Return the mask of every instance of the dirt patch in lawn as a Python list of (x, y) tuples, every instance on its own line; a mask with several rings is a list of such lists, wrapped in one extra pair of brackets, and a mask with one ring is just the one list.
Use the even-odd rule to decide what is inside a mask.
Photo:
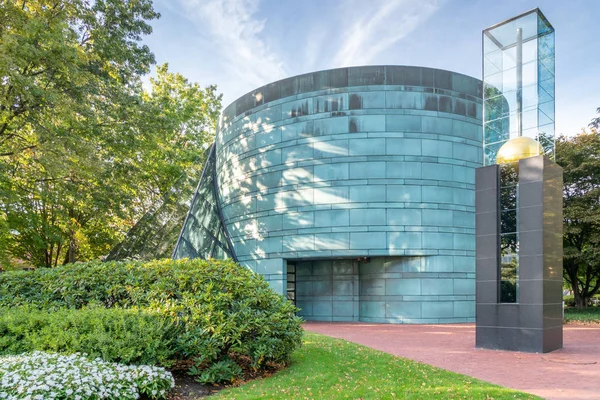
[(201, 399), (212, 394), (217, 392), (226, 386), (214, 385), (206, 385), (196, 382), (193, 377), (182, 371), (173, 371), (173, 376), (175, 380), (175, 387), (169, 396), (169, 400), (190, 400)]
[(251, 369), (249, 360), (238, 359), (238, 363), (242, 365), (244, 373), (242, 378), (226, 385), (207, 385), (196, 382), (193, 376), (187, 374), (187, 370), (191, 364), (188, 362), (182, 361), (171, 371), (175, 381), (175, 387), (168, 396), (168, 400), (192, 400), (201, 399), (211, 395), (225, 388), (235, 386), (239, 386), (256, 379), (269, 377), (284, 367), (283, 365), (275, 364), (267, 364), (266, 368), (260, 371), (255, 371)]

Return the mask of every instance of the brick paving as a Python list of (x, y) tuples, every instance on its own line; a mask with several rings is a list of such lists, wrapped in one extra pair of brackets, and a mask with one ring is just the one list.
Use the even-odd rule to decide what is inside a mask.
[(343, 339), (399, 356), (422, 362), (503, 386), (531, 393), (550, 400), (600, 399), (600, 325), (564, 325), (564, 348), (550, 353), (542, 354), (488, 350), (475, 348), (475, 324), (427, 325), (394, 325), (384, 324), (307, 322), (303, 325), (305, 330)]

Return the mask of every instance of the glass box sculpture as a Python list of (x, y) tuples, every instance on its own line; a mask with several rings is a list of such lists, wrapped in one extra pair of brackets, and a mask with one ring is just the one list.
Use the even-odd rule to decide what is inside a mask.
[(497, 162), (504, 163), (517, 161), (518, 159), (543, 154), (554, 160), (554, 109), (555, 105), (554, 50), (554, 29), (538, 8), (529, 12), (489, 28), (483, 31), (484, 121), (484, 165), (491, 165)]
[(554, 29), (538, 8), (483, 31), (484, 119), (484, 167), (476, 170), (476, 340), (477, 347), (534, 352), (548, 352), (562, 347), (562, 170), (554, 161)]

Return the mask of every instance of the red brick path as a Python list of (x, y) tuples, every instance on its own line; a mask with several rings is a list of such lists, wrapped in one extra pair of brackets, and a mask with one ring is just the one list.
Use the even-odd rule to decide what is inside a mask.
[(600, 399), (600, 326), (564, 325), (564, 348), (550, 353), (537, 354), (479, 349), (475, 348), (475, 324), (433, 325), (398, 325), (355, 323), (330, 323), (308, 322), (303, 325), (305, 330), (343, 339), (377, 349), (388, 353), (422, 362), (500, 385), (535, 394), (548, 399), (564, 400), (585, 399)]

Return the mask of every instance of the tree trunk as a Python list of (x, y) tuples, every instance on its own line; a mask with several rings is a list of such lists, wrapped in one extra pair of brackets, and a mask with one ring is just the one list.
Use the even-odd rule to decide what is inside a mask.
[(576, 305), (576, 306), (578, 309), (582, 309), (587, 308), (589, 297), (584, 296), (581, 294), (577, 292), (576, 292), (574, 297)]
[(65, 264), (70, 263), (74, 263), (76, 260), (76, 241), (74, 236), (74, 232), (70, 231), (72, 232), (69, 232), (69, 245), (66, 258), (65, 260)]
[(580, 292), (577, 279), (577, 269), (572, 267), (573, 266), (565, 266), (564, 273), (565, 271), (569, 278), (568, 280), (572, 290), (574, 297), (575, 305), (578, 309), (579, 307), (578, 302), (581, 296), (580, 297)]
[(70, 222), (69, 220), (70, 225), (69, 232), (69, 243), (67, 252), (64, 264), (73, 263), (76, 261), (76, 256), (77, 244), (75, 236), (75, 227), (74, 212), (71, 208), (69, 211)]

